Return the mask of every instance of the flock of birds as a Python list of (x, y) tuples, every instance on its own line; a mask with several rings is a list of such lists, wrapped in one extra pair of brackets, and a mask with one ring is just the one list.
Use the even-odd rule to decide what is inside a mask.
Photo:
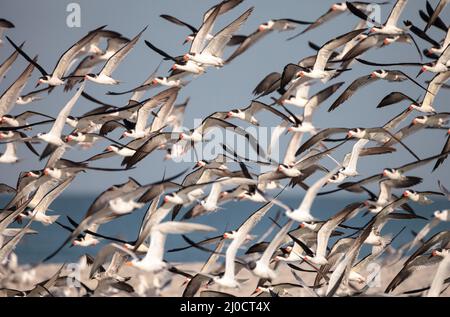
[[(0, 212), (0, 292), (9, 296), (93, 295), (111, 292), (146, 295), (155, 289), (160, 291), (178, 274), (185, 278), (183, 296), (231, 296), (230, 292), (256, 280), (258, 296), (285, 296), (300, 288), (306, 296), (338, 296), (371, 294), (372, 278), (366, 273), (371, 264), (378, 263), (384, 269), (400, 265), (397, 274), (379, 294), (392, 294), (401, 283), (428, 268), (432, 283), (402, 294), (437, 296), (446, 291), (450, 281), (450, 231), (441, 231), (428, 238), (428, 233), (441, 222), (450, 221), (450, 210), (436, 211), (430, 220), (414, 210), (432, 203), (431, 197), (450, 199), (450, 192), (439, 182), (438, 190), (417, 191), (412, 188), (423, 181), (412, 174), (415, 169), (428, 164), (440, 169), (450, 151), (450, 136), (433, 141), (443, 143), (443, 151), (421, 158), (402, 141), (407, 137), (428, 129), (438, 129), (450, 135), (449, 122), (450, 114), (434, 107), (435, 97), (449, 87), (446, 83), (450, 77), (450, 30), (440, 16), (449, 1), (441, 0), (435, 9), (428, 3), (420, 15), (427, 25), (421, 29), (409, 21), (399, 22), (408, 0), (397, 0), (395, 4), (376, 3), (385, 8), (392, 6), (388, 19), (383, 23), (371, 19), (372, 3), (356, 2), (337, 3), (314, 22), (286, 19), (274, 19), (262, 24), (249, 36), (239, 35), (239, 29), (251, 16), (253, 8), (248, 9), (220, 31), (213, 31), (215, 23), (223, 15), (243, 4), (244, 0), (225, 0), (206, 11), (198, 28), (169, 15), (160, 15), (163, 19), (190, 30), (185, 42), (190, 44), (189, 52), (181, 56), (173, 56), (146, 40), (150, 54), (156, 54), (173, 63), (168, 75), (158, 76), (159, 67), (141, 84), (126, 91), (110, 91), (109, 95), (131, 95), (127, 105), (119, 107), (105, 104), (84, 91), (85, 85), (119, 85), (112, 74), (144, 36), (145, 28), (130, 40), (104, 26), (94, 29), (63, 53), (52, 70), (44, 68), (26, 46), (7, 36), (1, 42), (3, 51), (10, 45), (14, 51), (0, 66), (0, 81), (19, 58), (25, 59), (29, 64), (0, 96), (0, 142), (5, 151), (0, 156), (3, 169), (18, 161), (16, 147), (26, 145), (31, 152), (46, 163), (43, 169), (19, 172), (16, 189), (0, 183), (0, 192), (12, 196)], [(206, 117), (199, 126), (189, 130), (181, 128), (188, 101), (176, 105), (178, 93), (192, 80), (205, 74), (206, 68), (223, 68), (273, 31), (285, 32), (307, 26), (291, 40), (330, 21), (346, 11), (361, 20), (354, 29), (319, 46), (309, 43), (317, 53), (285, 66), (281, 73), (269, 73), (254, 89), (255, 98), (247, 108), (216, 112)], [(46, 211), (81, 172), (92, 170), (111, 172), (138, 168), (140, 162), (156, 151), (165, 151), (167, 159), (176, 159), (195, 149), (195, 145), (208, 141), (208, 133), (218, 129), (231, 131), (244, 139), (257, 155), (255, 160), (239, 154), (240, 149), (221, 144), (222, 153), (212, 160), (202, 159), (200, 152), (194, 171), (185, 171), (148, 184), (141, 184), (130, 177), (125, 183), (112, 185), (96, 197), (80, 223), (67, 216), (68, 224)], [(50, 278), (25, 289), (13, 289), (6, 286), (17, 271), (23, 280), (27, 275), (17, 266), (13, 250), (25, 235), (36, 233), (30, 226), (34, 222), (63, 227), (69, 232), (67, 239), (43, 261), (50, 259), (69, 243), (81, 247), (93, 246), (103, 240), (111, 241), (93, 257), (87, 254), (80, 260), (90, 273), (78, 281), (81, 287), (67, 287), (64, 265)], [(345, 82), (325, 85), (359, 63), (382, 68), (356, 79), (337, 97), (328, 111), (334, 111), (365, 86), (379, 80), (413, 85), (423, 92), (423, 100), (416, 100), (400, 92), (393, 92), (382, 99), (378, 109), (405, 101), (410, 105), (381, 127), (331, 127), (319, 130), (313, 124), (313, 112), (324, 102), (335, 95)], [(194, 241), (185, 235), (194, 232), (214, 232), (217, 228), (191, 221), (197, 217), (223, 210), (223, 204), (233, 201), (249, 200), (261, 204), (238, 228), (200, 241)], [(409, 44), (422, 57), (416, 36), (432, 44), (422, 52), (431, 60), (425, 63), (378, 63), (360, 58), (365, 52), (399, 42)], [(209, 254), (208, 260), (197, 270), (182, 269), (164, 260), (167, 234), (180, 234), (188, 245), (173, 252), (196, 248)], [(134, 242), (98, 234), (100, 226), (149, 205)], [(67, 92), (76, 91), (55, 118), (36, 111), (26, 111), (17, 115), (10, 114), (14, 107), (33, 103), (60, 86)], [(358, 194), (359, 199), (332, 214), (328, 219), (318, 219), (314, 214), (314, 199), (340, 191)], [(381, 232), (388, 221), (401, 220), (406, 226), (416, 218), (427, 223), (412, 239), (396, 249), (390, 244), (397, 237)], [(381, 166), (378, 174), (366, 175), (357, 169), (359, 158), (377, 155), (385, 157), (396, 151), (405, 151), (406, 163), (400, 167)], [(237, 124), (259, 125), (258, 114), (264, 112), (270, 115), (275, 128), (269, 147), (262, 149), (257, 138)], [(138, 292), (120, 272), (128, 265), (144, 274), (153, 273), (154, 281)], [(69, 160), (66, 154), (73, 150), (89, 148), (105, 139), (111, 144), (102, 152), (81, 162)], [(288, 185), (306, 191), (298, 207), (292, 208), (278, 196)], [(428, 82), (421, 82), (394, 67), (413, 67), (436, 75)], [(99, 105), (81, 116), (72, 115), (81, 96)], [(122, 157), (122, 166), (115, 168), (94, 167), (91, 163), (114, 156)], [(35, 70), (42, 74), (37, 84), (45, 87), (23, 95), (22, 91)], [(279, 161), (270, 155), (281, 137), (290, 138), (285, 154)], [(259, 237), (252, 235), (252, 230), (264, 218), (270, 218), (272, 225)], [(332, 157), (334, 150), (353, 142), (351, 151), (341, 161)], [(365, 225), (355, 228), (344, 223), (357, 216), (365, 215)], [(0, 36), (14, 27), (13, 23), (0, 18)], [(427, 33), (431, 27), (443, 31), (443, 40), (432, 39)], [(118, 141), (107, 136), (116, 129), (124, 132)], [(363, 245), (371, 246), (370, 252), (362, 258), (358, 255)], [(374, 193), (365, 187), (372, 183), (379, 183), (379, 193)], [(164, 88), (152, 97), (144, 99), (147, 90)], [(268, 172), (254, 174), (250, 166), (264, 167)], [(276, 205), (284, 212), (271, 217), (269, 211)], [(44, 132), (29, 136), (35, 127), (47, 127)], [(306, 181), (312, 174), (321, 177), (308, 186)], [(37, 142), (46, 145), (41, 154), (34, 149)], [(237, 278), (245, 270), (252, 274), (247, 280)], [(325, 87), (310, 95), (312, 84)], [(271, 97), (271, 104), (260, 102), (263, 96)], [(335, 189), (323, 191), (326, 184), (335, 184)], [(322, 165), (329, 159), (334, 163), (330, 169)], [(87, 286), (88, 281), (96, 281), (95, 287)], [(100, 49), (102, 41), (107, 41), (106, 49)], [(66, 135), (62, 134), (66, 127), (73, 129)], [(333, 245), (329, 243), (331, 237), (338, 237)], [(175, 180), (185, 175), (180, 184)], [(233, 52), (225, 58), (225, 50)], [(360, 194), (368, 194), (361, 202)], [(95, 73), (97, 65), (104, 65)], [(132, 139), (127, 144), (122, 138)]]

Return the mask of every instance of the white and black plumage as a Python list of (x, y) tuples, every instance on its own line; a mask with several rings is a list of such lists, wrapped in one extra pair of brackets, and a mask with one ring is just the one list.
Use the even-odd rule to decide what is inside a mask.
[(102, 26), (90, 32), (77, 42), (61, 55), (55, 67), (51, 73), (46, 72), (44, 68), (31, 58), (19, 47), (10, 39), (7, 37), (8, 40), (23, 57), (37, 68), (42, 75), (39, 80), (37, 84), (47, 84), (50, 86), (55, 86), (62, 85), (64, 82), (66, 72), (71, 63), (81, 49), (85, 47), (90, 41), (94, 39), (98, 31), (102, 30), (106, 26)]
[(347, 7), (353, 14), (362, 19), (368, 22), (373, 25), (368, 33), (373, 34), (380, 34), (386, 36), (383, 40), (383, 44), (387, 45), (393, 42), (399, 41), (410, 42), (412, 41), (416, 48), (421, 58), (423, 58), (421, 54), (420, 49), (417, 44), (413, 37), (403, 29), (397, 25), (399, 21), (401, 15), (407, 4), (407, 0), (397, 0), (388, 17), (385, 23), (383, 24), (367, 16), (367, 14), (359, 9), (350, 2), (347, 2)]
[(72, 109), (75, 105), (84, 88), (84, 83), (78, 90), (75, 94), (61, 110), (53, 125), (51, 129), (48, 133), (38, 133), (37, 138), (55, 146), (60, 146), (65, 145), (61, 137), (63, 129), (66, 123), (66, 120), (70, 113)]
[(264, 151), (259, 145), (256, 139), (250, 134), (241, 128), (235, 125), (223, 120), (216, 118), (210, 116), (204, 119), (202, 123), (197, 127), (189, 131), (189, 133), (185, 133), (183, 132), (179, 134), (179, 139), (189, 141), (194, 143), (204, 141), (205, 136), (211, 129), (215, 128), (232, 129), (233, 132), (242, 136), (247, 139), (252, 148), (253, 148), (259, 156), (265, 157)]
[(299, 77), (306, 77), (312, 79), (319, 79), (325, 82), (329, 80), (337, 74), (339, 73), (339, 70), (326, 70), (328, 60), (330, 59), (335, 49), (336, 49), (350, 41), (360, 34), (366, 30), (364, 29), (360, 29), (349, 32), (329, 41), (322, 46), (319, 50), (317, 54), (316, 60), (312, 69), (304, 69), (298, 72), (297, 75)]
[(213, 227), (201, 224), (170, 221), (158, 224), (153, 227), (150, 236), (150, 245), (145, 257), (141, 260), (136, 260), (126, 263), (131, 266), (136, 267), (148, 272), (157, 272), (167, 267), (167, 263), (163, 261), (164, 247), (167, 234), (182, 234), (196, 231), (209, 232), (217, 230)]
[[(244, 1), (242, 0), (225, 0), (220, 3), (212, 7), (205, 12), (203, 16), (203, 23), (206, 20), (216, 7), (220, 7), (218, 14), (219, 16), (226, 13), (234, 8)], [(189, 29), (192, 33), (188, 35), (183, 43), (184, 44), (192, 41), (197, 33), (198, 33), (198, 29), (190, 24), (179, 19), (173, 16), (167, 14), (163, 14), (159, 16), (168, 21), (177, 25), (183, 26)], [(214, 36), (208, 33), (207, 37), (210, 39)]]
[(237, 32), (242, 25), (248, 18), (254, 9), (250, 8), (239, 17), (220, 31), (205, 45), (205, 37), (202, 30), (210, 30), (214, 24), (214, 21), (208, 21), (213, 19), (214, 12), (218, 10), (216, 9), (212, 13), (195, 37), (192, 43), (189, 53), (183, 56), (184, 60), (188, 61), (190, 60), (202, 65), (220, 67), (226, 63), (222, 57), (223, 52), (227, 44), (231, 39), (232, 35)]
[(376, 25), (371, 28), (370, 32), (375, 33), (379, 33), (391, 35), (399, 35), (404, 33), (404, 30), (398, 27), (397, 24), (403, 11), (407, 4), (407, 0), (397, 0), (393, 8), (392, 9), (388, 18), (384, 24), (380, 24), (380, 23), (369, 18), (365, 14), (361, 14), (361, 10), (360, 10), (350, 2), (347, 2), (347, 8), (353, 13), (359, 17), (368, 21)]
[[(447, 85), (450, 33), (444, 19), (442, 2), (435, 11), (429, 2), (419, 17), (437, 29), (424, 32), (415, 17), (406, 17), (402, 28), (398, 22), (408, 1), (397, 0), (385, 24), (375, 23), (372, 32), (366, 30), (379, 8), (363, 2), (339, 3), (305, 30), (309, 31), (347, 11), (361, 18), (338, 38), (307, 39), (314, 55), (296, 49), (295, 42), (282, 42), (293, 51), (294, 62), (279, 59), (283, 54), (275, 49), (269, 59), (249, 48), (270, 32), (274, 44), (278, 46), (276, 31), (288, 31), (308, 23), (300, 20), (277, 18), (275, 10), (266, 16), (273, 17), (248, 36), (238, 35), (245, 24), (255, 22), (259, 7), (231, 12), (243, 0), (224, 0), (205, 12), (200, 29), (184, 22), (168, 10), (163, 19), (189, 28), (190, 53), (173, 57), (146, 40), (146, 45), (163, 57), (147, 56), (143, 64), (158, 65), (149, 76), (141, 66), (126, 86), (111, 76), (118, 66), (131, 67), (131, 49), (145, 50), (137, 45), (142, 32), (130, 41), (117, 32), (99, 27), (64, 53), (51, 75), (45, 72), (24, 53), (24, 46), (13, 45), (16, 51), (6, 52), (0, 76), (22, 73), (18, 80), (11, 77), (0, 98), (0, 162), (8, 177), (25, 163), (25, 170), (18, 173), (14, 189), (7, 178), (0, 186), (0, 194), (8, 195), (0, 215), (0, 294), (23, 296), (164, 295), (169, 294), (231, 296), (225, 288), (235, 288), (232, 295), (245, 295), (242, 291), (258, 289), (263, 296), (352, 296), (383, 295), (384, 290), (393, 291), (409, 277), (417, 284), (432, 282), (403, 294), (447, 295), (446, 257), (450, 248), (447, 226), (450, 214), (444, 203), (450, 192), (433, 178), (431, 162), (445, 176), (444, 161), (449, 154), (449, 112), (436, 103), (445, 103)], [(23, 266), (13, 251), (27, 233), (45, 233), (46, 228), (33, 226), (36, 222), (70, 231), (62, 245), (44, 260), (48, 260), (69, 242), (78, 249), (94, 246), (105, 240), (115, 241), (98, 252), (92, 247), (79, 261), (81, 288), (69, 287), (61, 268), (47, 281), (36, 284), (35, 269)], [(319, 110), (347, 82), (348, 87), (329, 109), (335, 109), (378, 78), (391, 82), (412, 81), (426, 91), (417, 99), (407, 96), (407, 92), (394, 91), (381, 100), (378, 109), (404, 101), (410, 103), (392, 118), (388, 109), (378, 110), (377, 119), (366, 108), (380, 101), (366, 96), (358, 109), (366, 115), (360, 128), (353, 115), (341, 116)], [(80, 186), (96, 186), (84, 183), (89, 176), (108, 184), (95, 197), (84, 216), (56, 220), (66, 196)], [(374, 60), (394, 58), (395, 48), (376, 50), (394, 43), (408, 43), (426, 51), (430, 61), (417, 62), (406, 57), (399, 63), (375, 63), (358, 58), (370, 50)], [(119, 218), (132, 214), (139, 216), (143, 212), (139, 226), (118, 226), (113, 237), (100, 234), (104, 224), (119, 224)], [(206, 73), (212, 67), (220, 68), (242, 53), (259, 66), (250, 74), (245, 63)], [(38, 156), (33, 143), (46, 146), (40, 158), (49, 156), (43, 166), (34, 167), (33, 156), (22, 154), (21, 142)], [(230, 90), (229, 71), (235, 84), (253, 88), (257, 100), (241, 101), (237, 90)], [(208, 252), (208, 261), (198, 261), (188, 253), (182, 253), (179, 262), (172, 262), (167, 252), (181, 252), (193, 248)], [(39, 68), (44, 89), (23, 91), (34, 67)], [(416, 66), (436, 74), (432, 80), (411, 78), (403, 67)], [(237, 230), (232, 210), (245, 212), (245, 203), (258, 205)], [(117, 91), (101, 97), (103, 86), (86, 87), (86, 79), (99, 83), (120, 85)], [(165, 170), (185, 164), (192, 168), (167, 179)], [(371, 274), (374, 267), (384, 274), (390, 270), (400, 274), (391, 281)], [(346, 190), (346, 207), (326, 195)], [(173, 248), (167, 234), (184, 239), (189, 245)], [(97, 172), (116, 172), (121, 181), (109, 181)], [(55, 108), (64, 92), (79, 88), (67, 97), (65, 106)], [(384, 67), (363, 77), (363, 65)], [(167, 59), (174, 63), (168, 74), (159, 74)], [(413, 219), (423, 222), (417, 234), (410, 228)], [(243, 82), (257, 73), (264, 79), (258, 83)], [(273, 205), (281, 206), (273, 220), (268, 212)], [(194, 242), (186, 235), (197, 231), (203, 236)], [(29, 65), (16, 64), (18, 54), (27, 58)], [(66, 90), (48, 95), (64, 82)], [(326, 86), (322, 84), (339, 76), (343, 79)], [(224, 234), (209, 236), (209, 232), (222, 229)], [(218, 226), (211, 226), (214, 217), (220, 218)], [(391, 226), (391, 221), (403, 227), (400, 231)], [(144, 181), (157, 172), (157, 180)], [(214, 78), (224, 80), (214, 88)], [(22, 262), (22, 246), (16, 252)], [(129, 177), (134, 172), (142, 183)], [(195, 94), (201, 90), (204, 94), (200, 100)], [(440, 148), (429, 151), (432, 142)], [(314, 277), (314, 286), (304, 283)], [(197, 217), (199, 224), (186, 222)], [(199, 263), (186, 265), (189, 258)], [(236, 44), (236, 51), (224, 51)], [(217, 89), (213, 99), (205, 98)], [(77, 155), (89, 158), (79, 162)], [(227, 133), (227, 140), (216, 138)], [(218, 289), (205, 292), (201, 287)], [(435, 132), (434, 140), (425, 136)], [(179, 43), (168, 37), (165, 42)], [(38, 241), (30, 237), (28, 244)], [(32, 129), (34, 136), (25, 135)]]
[(131, 40), (124, 45), (111, 56), (107, 61), (99, 73), (95, 74), (89, 74), (85, 75), (85, 78), (96, 83), (103, 84), (112, 85), (120, 83), (111, 77), (112, 74), (122, 61), (129, 53), (133, 49), (143, 33), (147, 28), (146, 26), (142, 31)]
[(218, 284), (219, 286), (229, 288), (235, 288), (239, 287), (239, 283), (235, 278), (235, 260), (237, 252), (240, 247), (247, 239), (249, 234), (256, 224), (261, 221), (262, 217), (270, 210), (273, 205), (272, 203), (267, 203), (262, 207), (257, 210), (249, 216), (241, 226), (236, 230), (225, 236), (228, 239), (232, 239), (231, 243), (228, 247), (226, 253), (225, 271), (223, 277), (214, 277), (214, 282)]
[[(340, 2), (334, 4), (322, 15), (303, 31), (289, 38), (288, 40), (291, 40), (307, 32), (312, 30), (329, 21), (340, 15), (348, 10), (348, 8), (345, 2)], [(355, 1), (351, 3), (360, 10), (363, 11), (367, 11), (373, 3), (367, 2)], [(380, 3), (375, 3), (378, 5), (384, 5), (390, 2), (382, 2)]]
[[(64, 91), (68, 91), (72, 89), (75, 84), (83, 80), (85, 75), (90, 74), (93, 68), (97, 65), (103, 61), (107, 60), (126, 44), (129, 42), (129, 39), (123, 37), (119, 36), (110, 37), (107, 41), (107, 46), (105, 52), (102, 52), (95, 54), (85, 56), (69, 75), (69, 77), (64, 87)], [(104, 32), (99, 32), (100, 34)]]
[(264, 37), (273, 31), (279, 31), (277, 32), (287, 31), (295, 29), (297, 25), (301, 25), (310, 24), (310, 22), (303, 21), (287, 18), (282, 19), (272, 19), (266, 22), (259, 25), (258, 29), (249, 35), (244, 37), (238, 48), (228, 57), (225, 63), (229, 63), (237, 57), (245, 52)]
[(334, 110), (351, 97), (358, 89), (374, 82), (380, 79), (386, 80), (389, 82), (401, 82), (410, 79), (414, 83), (425, 90), (427, 89), (423, 87), (414, 80), (413, 80), (407, 75), (401, 71), (397, 70), (381, 70), (374, 70), (370, 75), (361, 77), (352, 82), (349, 86), (338, 98), (331, 106), (328, 111)]
[(450, 71), (446, 71), (441, 73), (436, 74), (433, 78), (428, 84), (427, 90), (424, 97), (421, 103), (417, 101), (403, 93), (399, 92), (393, 92), (383, 98), (383, 100), (379, 103), (377, 107), (380, 108), (388, 106), (407, 100), (411, 101), (410, 109), (425, 113), (436, 113), (434, 106), (434, 101), (440, 89), (444, 87), (446, 82), (450, 79)]

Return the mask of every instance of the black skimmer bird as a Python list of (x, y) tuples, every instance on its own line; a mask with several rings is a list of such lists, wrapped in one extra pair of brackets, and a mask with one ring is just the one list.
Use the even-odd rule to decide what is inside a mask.
[(297, 25), (307, 25), (312, 23), (288, 18), (283, 18), (281, 19), (272, 19), (266, 22), (259, 25), (258, 29), (249, 35), (242, 38), (239, 46), (227, 59), (224, 63), (229, 63), (237, 57), (247, 51), (251, 47), (264, 37), (273, 31), (283, 32), (295, 29)]
[(52, 73), (49, 73), (40, 65), (33, 59), (29, 57), (26, 53), (9, 38), (7, 37), (8, 40), (14, 47), (26, 60), (34, 65), (39, 71), (42, 75), (39, 79), (37, 85), (43, 84), (47, 84), (50, 86), (56, 86), (64, 84), (64, 80), (66, 79), (65, 75), (71, 63), (78, 53), (82, 49), (88, 45), (95, 37), (98, 31), (102, 30), (106, 26), (102, 26), (92, 31), (91, 31), (85, 36), (73, 45), (66, 51), (60, 57)]
[(369, 75), (362, 76), (352, 82), (348, 87), (329, 108), (328, 111), (334, 110), (346, 101), (355, 94), (358, 89), (372, 83), (377, 81), (380, 79), (385, 80), (389, 82), (402, 82), (406, 80), (410, 80), (419, 87), (426, 91), (428, 90), (420, 84), (409, 76), (403, 72), (399, 70), (385, 70), (381, 69), (374, 71)]
[[(326, 12), (317, 19), (303, 31), (289, 38), (288, 40), (291, 40), (307, 32), (312, 30), (329, 21), (337, 17), (348, 10), (347, 4), (344, 2), (339, 2), (334, 4), (329, 8), (327, 12)], [(360, 10), (364, 12), (368, 12), (372, 4), (380, 5), (384, 5), (390, 2), (373, 3), (356, 1), (351, 3)]]
[(226, 44), (230, 41), (233, 34), (238, 31), (241, 26), (248, 18), (253, 11), (253, 7), (245, 12), (239, 17), (220, 31), (205, 45), (205, 40), (201, 30), (205, 29), (207, 30), (212, 28), (214, 24), (214, 11), (206, 21), (204, 26), (201, 29), (192, 42), (191, 50), (183, 56), (184, 60), (188, 61), (190, 60), (202, 65), (209, 66), (221, 67), (226, 63), (222, 57)]
[[(107, 46), (104, 52), (100, 50), (99, 53), (92, 54), (85, 56), (69, 75), (70, 76), (67, 81), (64, 87), (64, 91), (69, 91), (74, 87), (76, 83), (81, 82), (84, 78), (85, 75), (90, 74), (93, 68), (97, 65), (103, 61), (107, 61), (120, 49), (131, 40), (124, 37), (118, 36), (108, 38), (107, 42)], [(100, 35), (103, 32), (99, 32)]]
[(316, 60), (312, 69), (307, 69), (305, 68), (299, 71), (296, 75), (301, 78), (304, 77), (321, 80), (322, 82), (326, 82), (341, 72), (346, 70), (328, 70), (326, 69), (328, 61), (331, 57), (335, 49), (336, 49), (344, 45), (348, 42), (352, 40), (361, 33), (365, 31), (365, 29), (361, 29), (359, 30), (355, 30), (347, 33), (329, 41), (323, 45), (320, 49), (317, 54)]
[(85, 79), (92, 81), (96, 83), (110, 85), (115, 85), (119, 83), (119, 82), (111, 77), (112, 74), (122, 61), (129, 53), (133, 49), (140, 38), (142, 34), (147, 28), (146, 26), (142, 31), (131, 40), (124, 45), (111, 56), (107, 61), (99, 73), (95, 74), (89, 74), (85, 75)]
[[(210, 8), (204, 13), (203, 17), (202, 22), (205, 22), (207, 18), (211, 15), (216, 8), (219, 7), (218, 15), (222, 15), (226, 13), (234, 8), (244, 1), (242, 0), (225, 0)], [(192, 33), (187, 36), (183, 44), (187, 43), (192, 42), (195, 37), (199, 31), (198, 29), (190, 24), (179, 19), (173, 16), (166, 14), (164, 14), (159, 16), (168, 21), (177, 25), (183, 26), (189, 29)], [(214, 36), (209, 33), (207, 35), (207, 40), (211, 40)]]

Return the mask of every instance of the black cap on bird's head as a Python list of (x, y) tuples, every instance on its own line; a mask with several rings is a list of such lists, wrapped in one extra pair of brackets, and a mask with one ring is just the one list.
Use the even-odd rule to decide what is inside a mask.
[(234, 116), (232, 115), (236, 115), (240, 113), (240, 109), (232, 109), (234, 110), (230, 110), (227, 114), (225, 118), (229, 118)]
[(387, 173), (391, 173), (392, 174), (396, 172), (395, 169), (391, 168), (385, 168), (383, 171), (383, 176), (387, 176)]
[(51, 78), (47, 75), (46, 75), (39, 77), (39, 78), (36, 84), (35, 88), (39, 86), (39, 85), (44, 83), (50, 79)]
[(416, 77), (417, 78), (423, 74), (423, 73), (427, 72), (429, 68), (434, 66), (436, 64), (432, 62), (430, 63), (424, 64), (421, 68), (419, 72)]
[(87, 79), (92, 79), (97, 77), (97, 75), (93, 73), (89, 73), (84, 76), (86, 80)]
[(165, 80), (164, 79), (162, 76), (158, 76), (156, 77), (152, 80), (151, 85), (155, 86), (159, 84), (159, 81)]
[(192, 33), (193, 34), (188, 35), (185, 39), (182, 44), (185, 45), (187, 43), (192, 42), (195, 37), (196, 34)]

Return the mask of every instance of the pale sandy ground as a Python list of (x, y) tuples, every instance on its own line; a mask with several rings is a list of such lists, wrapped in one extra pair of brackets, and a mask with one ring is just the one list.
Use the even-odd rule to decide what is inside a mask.
[[(429, 286), (433, 278), (436, 267), (432, 267), (421, 271), (417, 271), (397, 288), (391, 295), (399, 295), (406, 291)], [(207, 288), (213, 290), (218, 290), (232, 294), (236, 296), (250, 296), (255, 289), (258, 279), (247, 271), (243, 270), (238, 274), (238, 279), (249, 279), (243, 283), (240, 289), (235, 290), (229, 289), (220, 289), (214, 284)], [(132, 276), (128, 282), (139, 292), (145, 283), (148, 285), (153, 285), (153, 275), (134, 268), (124, 266), (119, 272), (121, 276)], [(151, 290), (146, 293), (146, 296), (181, 296), (184, 289), (183, 283), (186, 279), (181, 276), (168, 273), (167, 277), (172, 277), (171, 283), (158, 294)], [(398, 262), (395, 266), (382, 268), (380, 276), (380, 287), (373, 287), (368, 290), (367, 295), (372, 295), (382, 294), (387, 285), (403, 266)], [(52, 276), (61, 266), (61, 264), (46, 264), (34, 268), (34, 274), (29, 273), (33, 271), (25, 271), (34, 282), (40, 282)], [(277, 279), (272, 283), (291, 282), (296, 283), (291, 271), (283, 262), (278, 269), (279, 273)], [(16, 277), (12, 276), (7, 277), (10, 281), (4, 287), (15, 289), (27, 290), (32, 288), (32, 284), (18, 284), (17, 279), (26, 276), (18, 272)], [(195, 263), (185, 263), (177, 265), (177, 268), (190, 272), (194, 272), (202, 265)], [(299, 274), (308, 285), (312, 285), (316, 274), (301, 272)], [(82, 280), (89, 288), (95, 288), (97, 284), (97, 280), (87, 280), (87, 271), (82, 273)], [(290, 289), (286, 296), (306, 296), (306, 294), (300, 287), (295, 289)], [(442, 295), (447, 297), (450, 296), (450, 290), (447, 289)], [(68, 292), (64, 295), (74, 296), (76, 294)], [(128, 296), (128, 294), (122, 294)]]

